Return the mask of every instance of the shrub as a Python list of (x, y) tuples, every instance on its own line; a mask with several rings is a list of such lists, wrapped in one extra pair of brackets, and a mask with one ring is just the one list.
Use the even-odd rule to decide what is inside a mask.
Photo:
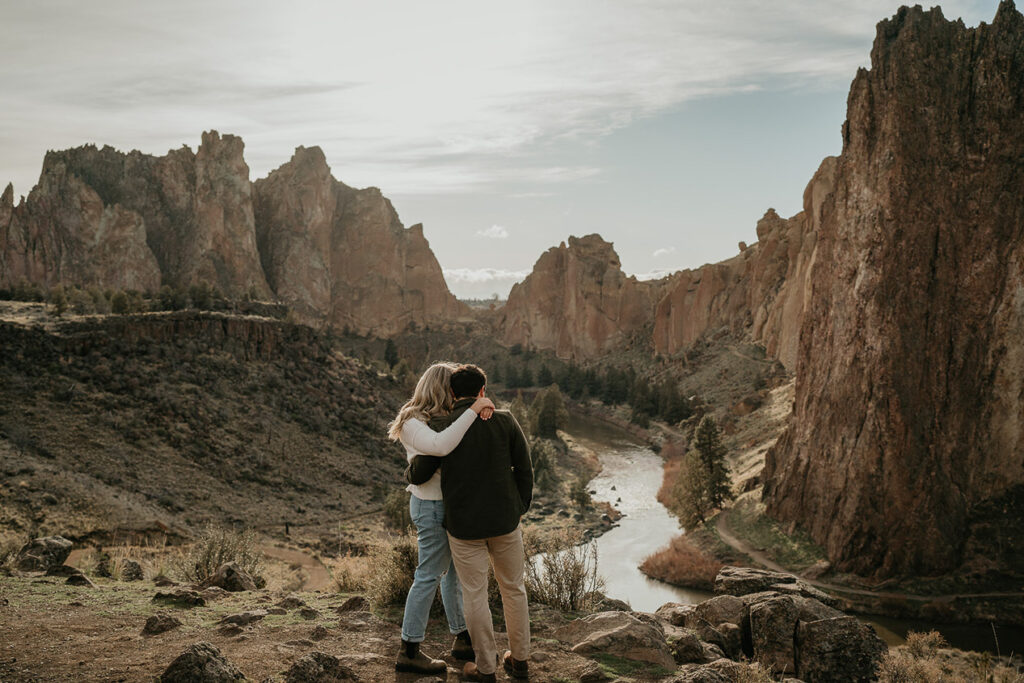
[(234, 562), (241, 568), (257, 579), (262, 572), (262, 554), (258, 552), (255, 531), (251, 529), (241, 531), (209, 525), (195, 542), (173, 563), (173, 570), (182, 580), (199, 582), (211, 577), (222, 564)]
[(403, 604), (412, 585), (418, 560), (418, 549), (415, 537), (405, 535), (395, 538), (390, 542), (376, 548), (370, 555), (370, 565), (372, 569), (365, 587), (368, 599), (378, 607)]
[(598, 573), (597, 545), (592, 542), (581, 545), (578, 532), (563, 531), (541, 539), (528, 533), (526, 538), (527, 554), (525, 584), (530, 601), (544, 604), (563, 610), (581, 610), (591, 607), (605, 584)]
[(651, 577), (676, 585), (712, 590), (716, 575), (724, 565), (714, 558), (707, 555), (692, 543), (686, 535), (679, 535), (671, 540), (668, 546), (657, 551), (646, 558), (640, 566), (641, 571)]
[(941, 668), (935, 662), (927, 660), (920, 660), (911, 655), (907, 651), (894, 649), (887, 652), (880, 663), (877, 671), (879, 683), (937, 683), (941, 681), (951, 681), (956, 680), (943, 676)]
[(400, 490), (390, 493), (386, 498), (384, 504), (385, 519), (387, 526), (400, 532), (404, 532), (412, 527), (412, 522), (409, 510), (409, 504), (410, 494), (406, 491)]
[(530, 427), (529, 431), (536, 436), (547, 438), (557, 438), (557, 429), (564, 429), (568, 419), (568, 414), (563, 397), (557, 385), (552, 385), (538, 393), (531, 404), (529, 412)]
[(533, 439), (530, 446), (535, 483), (537, 487), (544, 491), (552, 491), (558, 483), (558, 478), (554, 463), (558, 455), (556, 446), (550, 440), (538, 439)]
[(572, 485), (570, 491), (570, 498), (575, 504), (581, 508), (586, 508), (591, 506), (592, 501), (589, 493), (587, 489), (587, 481), (583, 478), (578, 478)]
[(942, 634), (934, 630), (926, 633), (912, 631), (908, 632), (906, 639), (906, 645), (909, 652), (916, 657), (929, 657), (935, 654), (936, 650), (949, 646)]
[(336, 590), (340, 592), (361, 592), (367, 590), (375, 570), (374, 565), (367, 556), (359, 556), (348, 553), (329, 562), (332, 573)]

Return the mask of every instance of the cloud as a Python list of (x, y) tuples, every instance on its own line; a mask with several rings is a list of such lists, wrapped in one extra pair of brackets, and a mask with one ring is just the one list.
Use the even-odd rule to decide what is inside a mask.
[(674, 246), (664, 247), (656, 249), (651, 255), (656, 258), (673, 254), (676, 250)]
[(651, 271), (642, 273), (636, 273), (635, 276), (638, 280), (644, 281), (649, 280), (656, 280), (672, 274), (678, 270), (666, 269), (656, 269)]
[(476, 234), (479, 236), (492, 239), (506, 239), (509, 235), (507, 229), (502, 226), (495, 224), (486, 229), (477, 230)]
[[(856, 67), (865, 63), (876, 20), (893, 14), (892, 1), (792, 0), (709, 3), (698, 0), (636, 0), (630, 3), (530, 0), (501, 4), (451, 0), (440, 13), (435, 5), (412, 0), (373, 4), (346, 0), (311, 0), (296, 4), (251, 0), (243, 14), (228, 0), (180, 0), (172, 3), (50, 1), (5, 3), (0, 35), (5, 57), (0, 62), (0, 131), (15, 142), (0, 157), (0, 180), (13, 179), (21, 192), (34, 182), (44, 150), (92, 141), (156, 154), (197, 139), (200, 131), (213, 128), (243, 136), (254, 178), (286, 161), (297, 145), (321, 145), (340, 178), (353, 184), (379, 186), (392, 194), (464, 193), (515, 180), (533, 184), (515, 191), (544, 191), (547, 184), (587, 182), (601, 172), (599, 168), (538, 162), (555, 146), (569, 142), (588, 144), (632, 122), (674, 108), (689, 100), (766, 87), (818, 86), (846, 87)], [(951, 0), (943, 5), (947, 17), (964, 13), (968, 23), (991, 19), (994, 9), (972, 0)]]
[(491, 268), (479, 268), (475, 269), (465, 268), (457, 268), (453, 269), (444, 269), (443, 273), (447, 281), (453, 286), (459, 283), (471, 283), (475, 284), (499, 281), (520, 281), (531, 272), (527, 270), (519, 271), (513, 271)]

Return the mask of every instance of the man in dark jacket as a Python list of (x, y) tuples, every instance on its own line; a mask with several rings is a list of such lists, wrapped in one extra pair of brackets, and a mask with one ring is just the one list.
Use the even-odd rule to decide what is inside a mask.
[[(429, 478), (440, 465), (445, 525), (455, 566), (462, 586), (465, 618), (476, 657), (463, 671), (463, 680), (495, 681), (497, 650), (487, 596), (488, 559), (492, 565), (501, 594), (510, 648), (502, 657), (502, 665), (514, 678), (527, 678), (530, 636), (528, 606), (524, 580), (525, 562), (520, 518), (528, 509), (532, 500), (533, 474), (528, 447), (520, 426), (509, 412), (499, 410), (488, 420), (475, 420), (456, 448), (445, 457), (417, 456), (410, 466), (410, 480), (414, 482)], [(485, 391), (486, 375), (476, 366), (464, 365), (453, 373), (451, 384), (457, 402), (449, 415), (431, 421), (430, 426), (439, 432), (456, 419)]]

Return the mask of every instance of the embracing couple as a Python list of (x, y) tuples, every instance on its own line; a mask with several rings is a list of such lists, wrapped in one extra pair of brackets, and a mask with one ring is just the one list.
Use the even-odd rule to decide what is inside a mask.
[[(494, 681), (499, 664), (514, 678), (527, 679), (530, 636), (528, 606), (524, 579), (525, 557), (520, 520), (532, 500), (533, 474), (528, 447), (520, 426), (509, 412), (498, 410), (485, 395), (486, 375), (478, 366), (437, 363), (428, 368), (418, 382), (413, 395), (389, 426), (389, 437), (402, 443), (407, 450), (411, 517), (417, 531), (419, 559), (413, 583), (406, 600), (402, 629), (402, 643), (395, 670), (436, 674), (446, 671), (446, 664), (419, 651), (438, 582), (450, 630), (455, 636), (451, 654), (458, 659), (469, 659), (462, 672), (463, 681)], [(510, 649), (499, 660), (488, 599), (488, 566), (490, 561), (500, 591)]]

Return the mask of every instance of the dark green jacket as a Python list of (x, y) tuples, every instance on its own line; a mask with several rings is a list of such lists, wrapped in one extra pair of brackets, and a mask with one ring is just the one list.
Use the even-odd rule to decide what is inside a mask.
[[(427, 481), (440, 464), (442, 493), (445, 509), (444, 526), (452, 536), (465, 540), (488, 538), (511, 533), (518, 525), (521, 517), (528, 509), (532, 500), (533, 474), (528, 445), (519, 425), (509, 411), (495, 411), (490, 420), (475, 420), (457, 447), (445, 457), (417, 456), (409, 468), (412, 482)], [(439, 432), (456, 420), (475, 400), (467, 397), (456, 402), (453, 411), (447, 416), (435, 418), (428, 424)]]

